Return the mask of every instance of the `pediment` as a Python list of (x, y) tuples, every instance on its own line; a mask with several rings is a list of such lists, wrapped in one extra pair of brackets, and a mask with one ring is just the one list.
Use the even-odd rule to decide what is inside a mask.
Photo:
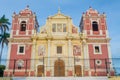
[(49, 18), (70, 18), (70, 17), (60, 13), (58, 13), (52, 16), (47, 17)]

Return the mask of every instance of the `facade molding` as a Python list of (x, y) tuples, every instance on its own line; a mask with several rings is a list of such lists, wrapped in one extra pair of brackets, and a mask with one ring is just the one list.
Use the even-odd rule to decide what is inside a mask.
[[(7, 66), (5, 72), (5, 74), (10, 74), (17, 72), (17, 73), (27, 71), (28, 73), (26, 74), (30, 75), (33, 74), (33, 76), (39, 76), (39, 72), (41, 76), (42, 71), (38, 69), (38, 65), (43, 65), (44, 67), (44, 76), (50, 75), (51, 76), (56, 76), (53, 74), (57, 74), (59, 76), (63, 75), (64, 76), (92, 76), (96, 74), (97, 73), (102, 72), (106, 73), (105, 69), (99, 69), (95, 68), (95, 64), (96, 66), (107, 67), (103, 65), (101, 61), (99, 65), (99, 60), (106, 60), (107, 59), (112, 63), (111, 56), (110, 45), (110, 39), (108, 35), (108, 30), (106, 30), (107, 28), (106, 24), (101, 25), (101, 21), (104, 16), (103, 17), (95, 10), (91, 8), (85, 13), (83, 13), (83, 15), (81, 19), (80, 26), (81, 31), (78, 31), (78, 27), (73, 24), (72, 20), (73, 19), (68, 16), (66, 16), (59, 11), (58, 12), (57, 14), (48, 17), (46, 22), (45, 25), (40, 27), (40, 32), (37, 32), (39, 28), (38, 21), (37, 23), (36, 15), (27, 7), (18, 14), (13, 14), (12, 29), (10, 34), (9, 43), (8, 47), (9, 46), (7, 59), (10, 60), (12, 59), (14, 61), (7, 61)], [(28, 65), (26, 67), (24, 66), (21, 70), (17, 70), (15, 62), (18, 58), (19, 61), (19, 59), (26, 60), (24, 65)], [(92, 26), (93, 21), (95, 21), (99, 24), (97, 25)], [(25, 21), (26, 29), (23, 23), (21, 26), (21, 22), (21, 21)], [(23, 27), (22, 28), (23, 31), (20, 31), (19, 27)], [(63, 69), (59, 69), (61, 65), (63, 65)], [(112, 64), (107, 65), (108, 66), (113, 67)], [(21, 50), (19, 51), (20, 46), (21, 46)], [(61, 75), (61, 72), (65, 72), (63, 73)], [(92, 29), (94, 26), (94, 30)], [(97, 28), (97, 26), (98, 27), (98, 31)], [(95, 61), (96, 59), (97, 63)], [(19, 74), (22, 75), (22, 73)], [(24, 52), (23, 50), (24, 47)], [(33, 71), (31, 72), (28, 71)]]

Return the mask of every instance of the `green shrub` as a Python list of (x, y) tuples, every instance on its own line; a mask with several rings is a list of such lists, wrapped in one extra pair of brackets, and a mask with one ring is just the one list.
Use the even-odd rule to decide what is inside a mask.
[(0, 65), (0, 77), (3, 77), (4, 72), (5, 68), (5, 65)]

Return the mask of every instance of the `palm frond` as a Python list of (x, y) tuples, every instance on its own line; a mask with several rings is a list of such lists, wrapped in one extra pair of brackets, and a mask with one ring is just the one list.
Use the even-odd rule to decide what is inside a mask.
[(0, 28), (1, 32), (6, 32), (4, 31), (9, 30), (9, 26), (7, 25), (10, 25), (9, 19), (5, 18), (5, 15), (3, 15), (0, 19)]

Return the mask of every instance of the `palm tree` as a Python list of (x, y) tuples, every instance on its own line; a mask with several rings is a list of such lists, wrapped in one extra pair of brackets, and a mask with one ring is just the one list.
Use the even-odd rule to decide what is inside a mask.
[(4, 31), (9, 30), (8, 24), (9, 26), (10, 24), (9, 19), (5, 18), (5, 15), (3, 15), (0, 19), (0, 28), (1, 32), (6, 32)]
[(2, 51), (3, 53), (4, 44), (8, 45), (8, 41), (9, 43), (8, 39), (10, 35), (11, 34), (5, 32), (2, 34), (0, 34), (0, 40), (1, 48), (0, 57), (0, 61), (1, 63)]
[(8, 38), (10, 35), (10, 34), (5, 31), (9, 31), (9, 29), (8, 25), (10, 25), (9, 19), (5, 18), (5, 15), (3, 15), (0, 19), (0, 41), (1, 47), (0, 58), (0, 62), (1, 64), (2, 51), (3, 53), (4, 44), (8, 45), (8, 41), (9, 43)]

